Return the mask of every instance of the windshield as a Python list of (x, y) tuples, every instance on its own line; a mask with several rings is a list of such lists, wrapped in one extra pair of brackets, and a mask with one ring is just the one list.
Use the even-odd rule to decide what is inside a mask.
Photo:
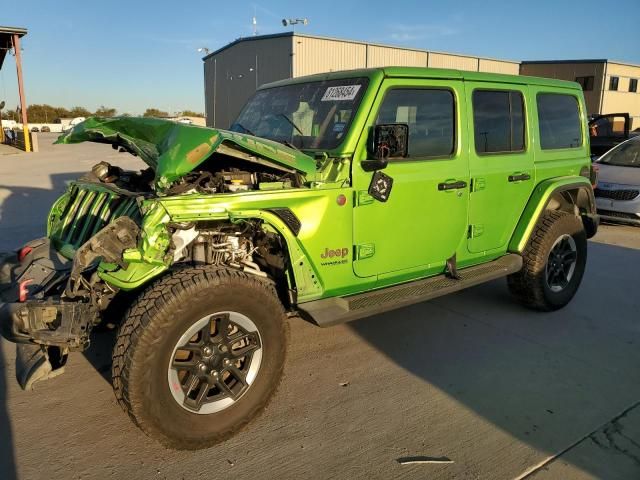
[(330, 150), (335, 148), (342, 143), (368, 84), (368, 78), (350, 78), (288, 85), (260, 90), (250, 99), (230, 129), (235, 131), (273, 140), (302, 149)]
[(636, 137), (621, 144), (604, 155), (600, 158), (599, 163), (601, 163), (615, 166), (632, 167), (640, 167), (640, 138)]

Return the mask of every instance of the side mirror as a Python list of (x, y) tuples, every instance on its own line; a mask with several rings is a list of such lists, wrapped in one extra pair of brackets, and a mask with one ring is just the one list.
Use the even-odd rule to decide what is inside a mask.
[(382, 124), (374, 126), (373, 137), (373, 149), (374, 159), (368, 159), (361, 162), (362, 170), (369, 171), (375, 171), (384, 169), (388, 164), (388, 158), (404, 158), (408, 156), (408, 124)]

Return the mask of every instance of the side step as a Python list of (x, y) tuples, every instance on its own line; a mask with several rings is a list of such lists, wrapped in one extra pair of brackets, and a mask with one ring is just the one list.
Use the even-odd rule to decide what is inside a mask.
[(470, 287), (517, 272), (522, 268), (522, 256), (514, 254), (509, 254), (491, 262), (459, 270), (460, 279), (453, 279), (442, 275), (349, 296), (330, 298), (300, 304), (298, 308), (309, 316), (319, 327), (327, 327), (425, 301)]

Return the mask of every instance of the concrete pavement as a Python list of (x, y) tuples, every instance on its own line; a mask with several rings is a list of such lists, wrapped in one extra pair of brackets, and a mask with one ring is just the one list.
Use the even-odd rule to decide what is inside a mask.
[[(512, 301), (502, 280), (429, 302), (329, 329), (320, 329), (298, 319), (291, 319), (291, 343), (283, 383), (267, 411), (244, 431), (224, 444), (199, 452), (167, 451), (142, 434), (118, 407), (108, 380), (113, 333), (99, 333), (89, 353), (71, 355), (66, 373), (31, 392), (21, 392), (14, 379), (14, 345), (3, 341), (0, 372), (0, 470), (5, 478), (37, 479), (78, 478), (323, 478), (542, 479), (640, 479), (640, 301), (637, 293), (640, 277), (640, 228), (605, 226), (590, 244), (588, 270), (575, 300), (562, 311), (546, 314), (527, 311)], [(102, 159), (133, 165), (139, 161), (101, 145), (48, 147), (42, 139), (40, 154), (0, 157), (0, 250), (13, 248), (42, 233), (45, 213), (66, 182)], [(397, 460), (404, 457), (448, 458), (450, 463), (399, 464)]]

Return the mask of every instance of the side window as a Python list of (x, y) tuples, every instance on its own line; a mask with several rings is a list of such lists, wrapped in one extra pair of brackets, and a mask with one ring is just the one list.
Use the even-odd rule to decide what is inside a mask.
[(405, 123), (409, 125), (409, 132), (408, 153), (410, 158), (438, 157), (449, 156), (454, 152), (455, 136), (455, 105), (453, 93), (449, 90), (439, 89), (393, 89), (386, 93), (376, 120), (376, 124)]
[(583, 76), (579, 77), (576, 77), (575, 80), (578, 84), (579, 83), (584, 91), (592, 91), (593, 89), (594, 80), (594, 76)]
[(609, 86), (609, 90), (616, 91), (618, 90), (619, 82), (619, 77), (615, 76), (611, 76), (610, 79)]
[(511, 91), (474, 90), (473, 97), (474, 131), (476, 152), (480, 154), (491, 153), (519, 152), (524, 150), (524, 118), (523, 97), (520, 91)]
[(576, 148), (582, 145), (582, 136), (581, 123), (577, 98), (572, 95), (549, 93), (539, 93), (537, 97), (538, 119), (540, 131), (540, 142), (542, 150), (569, 148)]

